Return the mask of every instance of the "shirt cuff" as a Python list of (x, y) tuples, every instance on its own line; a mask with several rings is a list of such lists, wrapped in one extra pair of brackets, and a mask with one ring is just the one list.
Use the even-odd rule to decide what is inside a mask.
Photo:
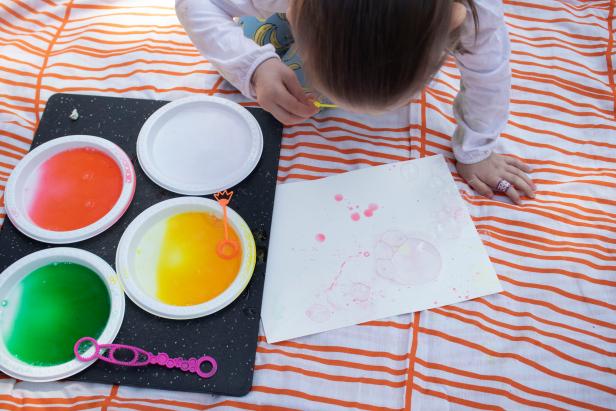
[(252, 63), (249, 68), (247, 74), (242, 81), (240, 87), (240, 91), (246, 96), (255, 100), (256, 100), (256, 94), (252, 82), (252, 78), (257, 68), (264, 62), (272, 58), (280, 59), (278, 55), (276, 54), (272, 45), (268, 45), (268, 49), (263, 53), (258, 56)]

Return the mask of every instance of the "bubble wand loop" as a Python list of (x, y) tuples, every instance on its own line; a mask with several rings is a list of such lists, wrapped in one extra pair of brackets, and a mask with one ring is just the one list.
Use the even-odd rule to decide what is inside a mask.
[(232, 259), (239, 253), (239, 246), (237, 241), (229, 239), (229, 235), (228, 224), (227, 207), (234, 193), (231, 191), (224, 190), (215, 194), (214, 197), (222, 208), (223, 212), (224, 239), (218, 242), (216, 250), (218, 257), (225, 259)]
[[(187, 360), (180, 357), (170, 358), (168, 354), (164, 353), (160, 353), (155, 355), (138, 347), (120, 344), (99, 344), (94, 338), (88, 337), (83, 337), (74, 344), (74, 353), (77, 359), (82, 362), (88, 362), (97, 359), (116, 365), (138, 367), (152, 365), (157, 365), (164, 366), (168, 368), (178, 368), (183, 371), (197, 374), (200, 378), (210, 378), (216, 374), (218, 367), (216, 360), (210, 356), (203, 356), (197, 359), (192, 357)], [(94, 352), (91, 356), (85, 357), (80, 354), (79, 349), (81, 345), (88, 342), (94, 346)], [(117, 351), (125, 350), (131, 352), (133, 356), (131, 360), (126, 361), (120, 360), (115, 357)], [(211, 368), (208, 372), (204, 372), (201, 367), (205, 363), (210, 364)]]

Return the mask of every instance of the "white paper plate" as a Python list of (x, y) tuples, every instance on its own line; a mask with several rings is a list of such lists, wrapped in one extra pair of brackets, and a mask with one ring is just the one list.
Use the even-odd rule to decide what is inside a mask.
[[(56, 262), (72, 262), (88, 268), (97, 273), (106, 285), (110, 296), (111, 310), (107, 324), (97, 341), (103, 344), (112, 343), (120, 329), (123, 320), (125, 308), (124, 294), (114, 270), (101, 258), (89, 252), (80, 249), (59, 247), (48, 249), (30, 254), (17, 261), (7, 268), (0, 276), (0, 300), (10, 292), (13, 287), (34, 270), (43, 266)], [(43, 382), (53, 381), (66, 378), (79, 372), (88, 367), (92, 362), (85, 363), (74, 359), (63, 364), (52, 366), (34, 366), (21, 361), (9, 353), (1, 336), (0, 338), (0, 371), (10, 376), (24, 381)], [(92, 355), (94, 349), (92, 346), (83, 356)], [(0, 323), (2, 318), (0, 312)]]
[[(141, 266), (137, 267), (136, 260), (137, 250), (144, 236), (154, 225), (179, 213), (194, 212), (207, 212), (222, 218), (221, 206), (215, 201), (199, 197), (180, 197), (161, 202), (145, 210), (128, 226), (119, 243), (116, 256), (116, 268), (127, 295), (136, 305), (156, 316), (178, 320), (202, 317), (220, 310), (230, 304), (241, 294), (248, 284), (252, 276), (256, 262), (256, 248), (253, 235), (245, 221), (233, 210), (227, 206), (229, 223), (238, 235), (242, 251), (242, 259), (237, 277), (226, 290), (213, 299), (201, 304), (189, 306), (179, 306), (167, 304), (160, 301), (144, 288), (144, 281), (138, 276), (146, 276), (151, 277), (156, 275), (155, 271), (156, 257), (151, 258), (153, 266), (147, 269)], [(148, 277), (150, 283), (155, 283), (154, 279)]]
[(137, 152), (140, 164), (150, 179), (163, 188), (180, 194), (191, 195), (205, 195), (215, 193), (238, 184), (254, 170), (261, 156), (263, 147), (263, 136), (258, 122), (245, 108), (231, 101), (217, 97), (197, 96), (174, 101), (157, 110), (145, 123), (140, 132), (137, 143)]
[[(110, 227), (122, 216), (127, 209), (134, 195), (136, 185), (134, 169), (130, 160), (124, 151), (114, 143), (99, 137), (84, 135), (72, 135), (54, 139), (35, 148), (22, 159), (12, 173), (8, 181), (5, 194), (5, 205), (8, 217), (18, 230), (27, 236), (38, 241), (55, 244), (64, 244), (78, 242), (96, 236)], [(35, 172), (41, 164), (51, 157), (63, 151), (85, 147), (90, 147), (100, 150), (116, 161), (122, 174), (123, 182), (122, 190), (116, 203), (106, 215), (97, 221), (85, 227), (68, 231), (54, 231), (42, 228), (34, 223), (28, 215), (29, 199), (26, 191)]]

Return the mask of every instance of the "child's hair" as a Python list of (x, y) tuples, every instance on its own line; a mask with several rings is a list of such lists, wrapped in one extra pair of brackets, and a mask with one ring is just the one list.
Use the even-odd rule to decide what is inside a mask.
[[(338, 100), (361, 108), (384, 109), (421, 90), (438, 70), (446, 58), (448, 49), (465, 52), (459, 42), (459, 29), (450, 31), (454, 0), (294, 0), (292, 4), (292, 22), (295, 39), (304, 62), (304, 70), (315, 83)], [(470, 8), (475, 24), (475, 32), (478, 28), (477, 13), (473, 0), (458, 0)]]

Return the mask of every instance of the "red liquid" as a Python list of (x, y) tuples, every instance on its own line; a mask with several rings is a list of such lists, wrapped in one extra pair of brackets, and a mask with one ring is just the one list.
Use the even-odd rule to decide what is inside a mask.
[(93, 148), (79, 148), (61, 152), (50, 158), (39, 167), (40, 174), (29, 211), (29, 215), (33, 222), (42, 228), (54, 231), (68, 231), (83, 228), (99, 220), (111, 210), (119, 198), (122, 190), (123, 180), (120, 168), (113, 159), (101, 151)]

